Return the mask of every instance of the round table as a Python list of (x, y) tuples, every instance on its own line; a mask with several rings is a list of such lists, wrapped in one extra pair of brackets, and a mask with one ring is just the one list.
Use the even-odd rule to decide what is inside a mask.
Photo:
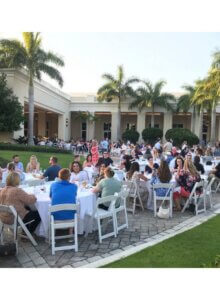
[[(90, 189), (80, 189), (79, 187), (77, 195), (77, 203), (79, 204), (78, 219), (78, 234), (82, 234), (85, 232), (86, 235), (96, 229), (96, 224), (94, 215), (96, 210), (96, 194), (92, 193)], [(35, 208), (39, 213), (41, 218), (41, 222), (36, 230), (36, 234), (47, 238), (49, 229), (49, 208), (51, 204), (51, 200), (49, 196), (50, 186), (52, 182), (49, 182), (43, 186), (33, 187), (23, 187), (23, 190), (30, 194), (34, 194), (37, 199), (36, 203), (34, 204)], [(44, 186), (47, 190), (43, 191), (41, 190)]]

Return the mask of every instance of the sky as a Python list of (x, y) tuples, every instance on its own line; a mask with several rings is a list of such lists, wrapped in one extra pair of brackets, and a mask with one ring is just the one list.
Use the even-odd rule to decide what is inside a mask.
[[(115, 76), (118, 65), (123, 65), (126, 78), (133, 76), (155, 82), (163, 78), (167, 83), (163, 91), (176, 93), (183, 91), (182, 86), (185, 84), (193, 84), (195, 80), (202, 78), (206, 75), (210, 66), (213, 52), (220, 49), (220, 33), (202, 33), (184, 32), (166, 33), (168, 32), (124, 33), (117, 32), (111, 33), (97, 33), (93, 32), (85, 33), (68, 32), (64, 33), (60, 32), (56, 33), (46, 32), (41, 32), (44, 50), (50, 50), (62, 56), (65, 62), (65, 67), (60, 69), (64, 79), (64, 85), (62, 90), (67, 93), (96, 93), (98, 89), (104, 82), (102, 78), (102, 73), (110, 73)], [(21, 39), (22, 37), (21, 33), (0, 33), (0, 38), (4, 37), (9, 38), (15, 37)], [(56, 83), (46, 77), (42, 77), (48, 81), (57, 87)]]

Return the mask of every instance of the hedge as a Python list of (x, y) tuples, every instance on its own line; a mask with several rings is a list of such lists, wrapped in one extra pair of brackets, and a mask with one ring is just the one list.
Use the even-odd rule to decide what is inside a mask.
[(166, 132), (165, 137), (168, 141), (168, 139), (172, 139), (173, 141), (173, 145), (176, 146), (181, 146), (181, 144), (185, 141), (187, 141), (188, 145), (193, 146), (193, 145), (197, 145), (199, 143), (199, 139), (198, 136), (193, 133), (188, 129), (178, 128), (173, 128), (175, 129), (170, 129)]
[(54, 148), (56, 147), (42, 146), (31, 146), (20, 144), (14, 144), (0, 143), (0, 150), (7, 150), (18, 151), (35, 152), (40, 152), (53, 153), (57, 153), (70, 154), (71, 152), (72, 151), (62, 149)]
[(131, 129), (127, 129), (122, 135), (122, 139), (126, 141), (126, 142), (129, 141), (134, 144), (136, 144), (136, 143), (138, 140), (140, 135), (139, 132), (135, 131), (137, 130)]
[(163, 131), (161, 129), (157, 128), (145, 128), (142, 132), (142, 137), (144, 141), (149, 143), (153, 145), (156, 141), (158, 138), (162, 138), (163, 136)]

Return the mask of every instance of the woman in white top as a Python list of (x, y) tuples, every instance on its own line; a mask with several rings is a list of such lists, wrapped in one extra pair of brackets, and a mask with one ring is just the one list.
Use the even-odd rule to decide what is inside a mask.
[(36, 156), (34, 155), (33, 154), (30, 158), (30, 160), (28, 164), (27, 163), (26, 172), (27, 173), (39, 172), (40, 168), (40, 163), (38, 161)]
[(71, 163), (70, 168), (71, 173), (70, 182), (73, 183), (79, 182), (80, 183), (84, 181), (86, 181), (88, 184), (89, 180), (88, 174), (87, 172), (82, 170), (82, 167), (80, 163), (75, 161)]

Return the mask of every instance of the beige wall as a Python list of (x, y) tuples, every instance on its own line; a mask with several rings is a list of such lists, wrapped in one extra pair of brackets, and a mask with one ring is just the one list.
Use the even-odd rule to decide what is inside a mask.
[(183, 124), (183, 128), (185, 128), (191, 130), (191, 115), (173, 115), (173, 124)]

